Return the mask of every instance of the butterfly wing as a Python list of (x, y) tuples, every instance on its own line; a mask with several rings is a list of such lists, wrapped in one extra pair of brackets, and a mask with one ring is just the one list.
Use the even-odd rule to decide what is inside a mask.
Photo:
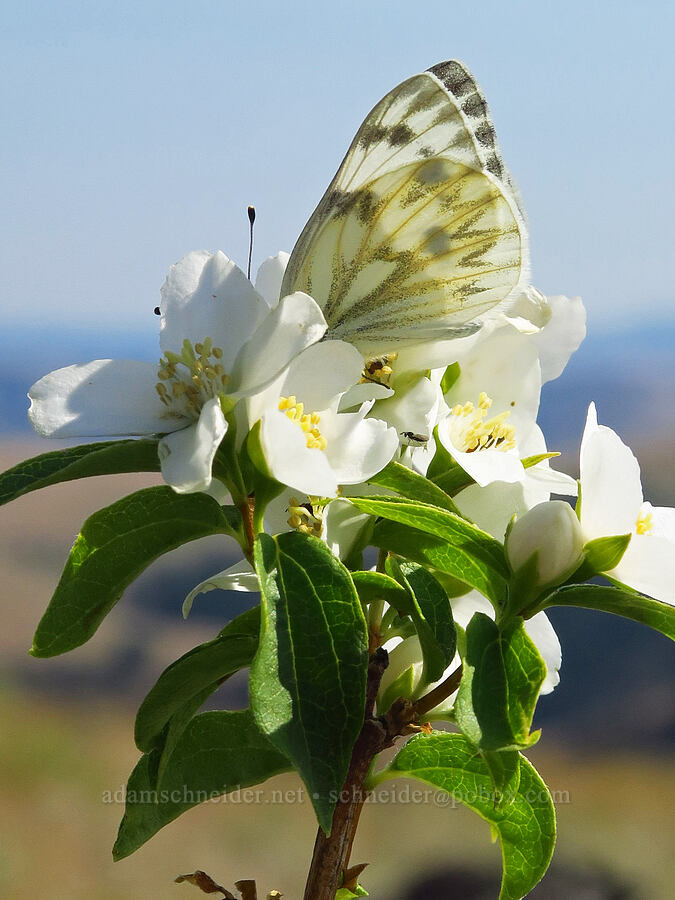
[(360, 128), (337, 173), (303, 231), (290, 257), (282, 288), (282, 295), (297, 290), (308, 292), (322, 308), (329, 326), (329, 336), (351, 341), (367, 353), (384, 352), (399, 344), (470, 333), (476, 327), (472, 322), (504, 300), (522, 280), (526, 250), (525, 225), (502, 169), (496, 174), (496, 163), (475, 132), (489, 121), (487, 112), (472, 125), (461, 105), (468, 97), (456, 94), (433, 72), (426, 72), (404, 81), (376, 105)]

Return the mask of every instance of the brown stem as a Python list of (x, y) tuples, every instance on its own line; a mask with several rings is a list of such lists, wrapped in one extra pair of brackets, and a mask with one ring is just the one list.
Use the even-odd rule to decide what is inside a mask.
[(374, 718), (375, 701), (382, 676), (388, 664), (388, 656), (382, 647), (372, 654), (369, 664), (364, 725), (354, 747), (349, 771), (334, 813), (331, 830), (328, 836), (319, 828), (316, 836), (313, 855), (303, 900), (333, 900), (346, 872), (361, 812), (368, 793), (363, 784), (377, 754), (394, 743), (398, 736), (420, 729), (412, 724), (452, 694), (458, 688), (462, 674), (461, 664), (444, 682), (414, 703), (399, 697), (385, 715)]
[(347, 865), (360, 813), (366, 794), (363, 784), (375, 755), (384, 747), (386, 740), (385, 729), (381, 722), (373, 717), (374, 705), (382, 676), (388, 664), (387, 652), (380, 648), (372, 654), (369, 664), (366, 697), (365, 721), (352, 753), (350, 768), (334, 813), (331, 830), (328, 837), (320, 827), (317, 833), (312, 860), (305, 889), (304, 900), (334, 900)]

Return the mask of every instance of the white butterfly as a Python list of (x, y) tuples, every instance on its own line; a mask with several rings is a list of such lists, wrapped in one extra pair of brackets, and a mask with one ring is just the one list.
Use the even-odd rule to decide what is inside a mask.
[(478, 328), (481, 317), (516, 293), (527, 277), (527, 230), (510, 179), (501, 158), (484, 96), (463, 64), (449, 60), (405, 81), (384, 97), (365, 118), (334, 178), (295, 245), (285, 273), (281, 296), (300, 290), (310, 294), (321, 307), (329, 326), (328, 337), (351, 341), (367, 356), (386, 352), (399, 345), (467, 335)]

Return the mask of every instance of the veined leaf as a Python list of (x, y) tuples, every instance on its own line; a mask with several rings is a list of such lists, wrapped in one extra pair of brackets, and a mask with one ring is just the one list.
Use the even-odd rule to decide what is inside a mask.
[(88, 518), (74, 544), (54, 595), (37, 629), (31, 653), (39, 658), (53, 656), (80, 646), (92, 636), (130, 583), (157, 557), (187, 542), (212, 534), (233, 534), (239, 512), (222, 507), (212, 498), (202, 493), (178, 494), (167, 486), (157, 486), (136, 492), (95, 513)]
[(646, 625), (662, 633), (675, 641), (675, 607), (623, 588), (588, 584), (561, 586), (546, 598), (541, 605), (542, 609), (554, 606), (574, 606), (597, 610), (621, 616)]
[(237, 789), (254, 785), (291, 768), (287, 759), (273, 747), (257, 728), (249, 710), (206, 712), (192, 719), (178, 741), (164, 773), (161, 789), (157, 792), (153, 774), (159, 751), (144, 755), (134, 769), (127, 784), (126, 807), (113, 852), (114, 859), (118, 860), (130, 855), (167, 824), (192, 807)]
[(255, 563), (261, 586), (261, 644), (251, 667), (250, 686), (252, 712), (261, 731), (290, 759), (305, 781), (321, 827), (329, 833), (334, 808), (348, 771), (353, 746), (363, 724), (368, 653), (367, 630), (363, 610), (349, 572), (321, 540), (296, 532), (288, 532), (273, 538), (263, 534), (258, 537), (255, 549)]
[(516, 620), (501, 631), (491, 618), (481, 613), (475, 613), (466, 630), (466, 649), (463, 674), (455, 706), (456, 721), (460, 729), (473, 744), (483, 750), (493, 751), (529, 747), (538, 739), (539, 732), (530, 735), (530, 728), (541, 685), (546, 675), (546, 666), (524, 628), (522, 620)]
[(389, 488), (404, 497), (412, 500), (439, 507), (458, 514), (459, 512), (451, 497), (434, 482), (395, 461), (391, 461), (385, 468), (369, 479), (370, 483)]
[(381, 599), (401, 612), (410, 612), (412, 606), (408, 591), (399, 584), (395, 579), (383, 573), (367, 571), (353, 571), (351, 575), (353, 582), (362, 601), (366, 605), (377, 599)]
[(548, 789), (534, 768), (524, 757), (520, 756), (520, 776), (517, 792), (509, 804), (496, 805), (490, 772), (485, 761), (466, 738), (460, 734), (438, 733), (416, 736), (405, 745), (388, 767), (376, 777), (377, 782), (403, 776), (415, 778), (443, 790), (474, 811), (489, 823), (497, 834), (502, 851), (503, 871), (500, 900), (520, 900), (532, 890), (546, 872), (554, 849), (556, 829), (554, 808)]
[(398, 524), (392, 526), (391, 522), (379, 523), (375, 526), (371, 540), (374, 545), (415, 561), (438, 569), (477, 589), (497, 605), (505, 601), (508, 570), (502, 545), (490, 535), (458, 516), (440, 508), (397, 498), (365, 498), (352, 498), (353, 504), (365, 512), (388, 519)]
[(408, 590), (412, 601), (411, 616), (416, 628), (423, 656), (423, 672), (419, 686), (423, 687), (440, 680), (445, 670), (450, 664), (455, 654), (456, 646), (456, 634), (449, 599), (441, 586), (426, 569), (415, 563), (401, 562), (389, 557), (387, 564), (392, 575), (399, 580)]
[(142, 752), (149, 752), (162, 743), (162, 732), (174, 715), (190, 700), (208, 690), (207, 696), (214, 691), (229, 675), (250, 664), (257, 650), (260, 626), (260, 611), (257, 607), (238, 616), (223, 629), (217, 638), (192, 649), (165, 669), (142, 703), (137, 713), (135, 727), (135, 743)]
[(93, 476), (123, 473), (161, 471), (157, 450), (158, 441), (142, 439), (101, 442), (59, 449), (23, 461), (0, 475), (0, 506), (26, 493), (57, 483)]

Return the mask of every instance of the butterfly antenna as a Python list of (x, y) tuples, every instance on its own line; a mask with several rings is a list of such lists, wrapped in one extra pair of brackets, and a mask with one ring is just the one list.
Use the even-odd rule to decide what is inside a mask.
[(247, 276), (250, 281), (251, 275), (251, 267), (253, 244), (253, 228), (256, 216), (255, 208), (249, 204), (247, 212), (250, 225), (249, 250), (248, 259)]

